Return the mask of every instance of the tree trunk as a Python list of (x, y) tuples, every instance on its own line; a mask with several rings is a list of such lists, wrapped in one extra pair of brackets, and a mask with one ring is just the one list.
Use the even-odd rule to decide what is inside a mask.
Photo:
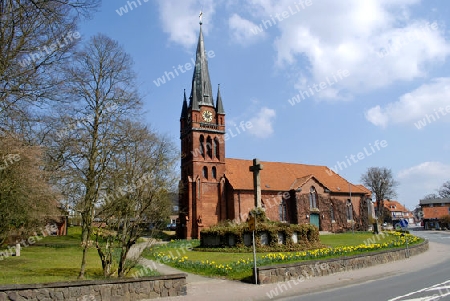
[(88, 209), (81, 213), (82, 217), (82, 236), (81, 234), (82, 239), (81, 243), (82, 245), (82, 260), (79, 274), (78, 279), (84, 279), (85, 275), (86, 265), (86, 261), (89, 244), (90, 236), (91, 238), (92, 228), (92, 217), (93, 211), (92, 209)]
[(127, 258), (126, 259), (129, 249), (129, 247), (127, 246), (122, 246), (121, 251), (118, 268), (118, 277), (122, 278), (123, 277), (125, 276), (125, 262)]
[(107, 238), (107, 240), (105, 248), (105, 252), (104, 253), (98, 241), (98, 236), (97, 234), (96, 241), (96, 248), (99, 256), (101, 260), (104, 278), (112, 276), (111, 275), (112, 255), (111, 250), (110, 237)]
[(124, 277), (127, 271), (125, 266), (127, 258), (129, 251), (134, 243), (134, 226), (132, 225), (124, 225), (122, 236), (121, 245), (121, 250), (118, 267), (118, 277)]
[(85, 227), (86, 223), (85, 218), (83, 218), (82, 233), (81, 238), (82, 236), (82, 242), (81, 240), (82, 246), (82, 258), (80, 270), (78, 277), (78, 279), (84, 279), (85, 275), (86, 265), (86, 261), (88, 246), (88, 239), (90, 235), (89, 231), (90, 227)]

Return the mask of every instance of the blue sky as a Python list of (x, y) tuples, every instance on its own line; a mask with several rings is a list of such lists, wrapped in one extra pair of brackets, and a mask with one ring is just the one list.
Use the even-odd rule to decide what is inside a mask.
[[(79, 30), (84, 40), (97, 33), (103, 33), (118, 41), (133, 57), (145, 108), (144, 118), (156, 130), (169, 136), (179, 146), (179, 123), (184, 89), (190, 94), (192, 71), (177, 67), (192, 64), (199, 32), (199, 11), (203, 11), (203, 28), (206, 50), (209, 54), (209, 68), (214, 94), (220, 84), (230, 138), (226, 142), (226, 157), (299, 163), (329, 166), (353, 183), (359, 183), (361, 175), (371, 166), (391, 168), (399, 183), (397, 200), (412, 210), (424, 194), (432, 193), (450, 178), (450, 76), (449, 72), (450, 40), (449, 28), (450, 2), (434, 0), (342, 0), (279, 1), (271, 0), (232, 1), (192, 0), (107, 0), (92, 20), (83, 23)], [(165, 76), (165, 84), (157, 79)]]

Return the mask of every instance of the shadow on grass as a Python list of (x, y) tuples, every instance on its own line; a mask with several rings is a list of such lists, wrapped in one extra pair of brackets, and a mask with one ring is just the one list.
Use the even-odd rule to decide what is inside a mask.
[[(35, 272), (37, 276), (38, 275), (43, 275), (52, 276), (65, 279), (67, 280), (60, 280), (63, 281), (76, 281), (80, 270), (79, 268), (47, 268), (45, 269), (39, 269), (41, 270)], [(86, 273), (85, 280), (98, 279), (105, 279), (105, 278), (102, 273), (102, 269), (87, 269)]]
[(175, 240), (176, 238), (176, 232), (174, 231), (158, 230), (156, 230), (152, 232), (151, 231), (147, 232), (144, 232), (142, 236), (153, 237), (151, 238), (158, 239), (164, 241), (168, 241)]

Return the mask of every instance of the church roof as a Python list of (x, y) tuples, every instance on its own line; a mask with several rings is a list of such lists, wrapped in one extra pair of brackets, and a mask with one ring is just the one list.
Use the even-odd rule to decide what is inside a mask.
[(218, 114), (225, 114), (225, 112), (223, 106), (222, 100), (220, 92), (220, 84), (218, 87), (217, 97), (216, 106), (216, 110)]
[(370, 190), (363, 185), (361, 184), (359, 184), (355, 185), (364, 191), (366, 191), (367, 194), (371, 195), (372, 193)]
[(186, 95), (186, 91), (184, 91), (184, 97), (183, 102), (181, 115), (181, 119), (186, 118), (187, 118), (187, 110), (188, 112), (187, 104)]
[(204, 43), (202, 29), (200, 24), (200, 30), (197, 48), (196, 53), (196, 60), (193, 75), (192, 81), (192, 85), (190, 97), (190, 102), (189, 106), (194, 110), (199, 110), (199, 105), (207, 105), (214, 106), (213, 101), (212, 89), (211, 84), (208, 67), (208, 63)]
[[(264, 168), (260, 172), (261, 186), (261, 190), (265, 190), (286, 191), (300, 187), (313, 177), (326, 188), (335, 193), (347, 193), (351, 192), (357, 194), (370, 194), (367, 188), (352, 184), (327, 167), (325, 166), (311, 165), (291, 163), (260, 161)], [(253, 160), (233, 159), (226, 158), (226, 177), (235, 190), (253, 190), (253, 177), (248, 168), (253, 164)]]

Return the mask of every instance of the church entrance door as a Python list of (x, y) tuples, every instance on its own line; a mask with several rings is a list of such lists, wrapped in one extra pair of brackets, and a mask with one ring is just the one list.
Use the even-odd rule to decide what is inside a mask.
[(310, 214), (310, 224), (313, 225), (317, 226), (318, 229), (319, 227), (319, 214)]

